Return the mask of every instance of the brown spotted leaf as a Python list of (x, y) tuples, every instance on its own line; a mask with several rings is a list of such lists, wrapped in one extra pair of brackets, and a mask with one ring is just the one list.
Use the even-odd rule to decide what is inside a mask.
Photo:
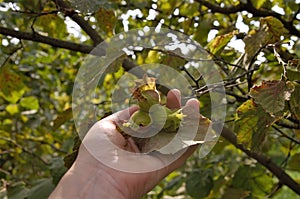
[(1, 96), (6, 100), (9, 102), (14, 103), (15, 103), (22, 97), (26, 90), (26, 86), (24, 85), (22, 77), (16, 73), (12, 70), (5, 66), (6, 67), (2, 67), (0, 71), (0, 96)]
[(104, 8), (100, 8), (96, 13), (96, 15), (95, 16), (98, 22), (99, 27), (105, 32), (107, 36), (112, 36), (114, 34), (114, 30), (117, 19), (113, 10), (109, 10)]
[(295, 89), (291, 96), (290, 103), (289, 102), (290, 106), (290, 109), (294, 117), (296, 117), (299, 121), (300, 119), (300, 86), (299, 84), (295, 84)]
[(255, 103), (261, 105), (263, 109), (267, 112), (272, 115), (281, 115), (285, 107), (285, 102), (290, 100), (291, 94), (293, 92), (294, 88), (293, 84), (279, 80), (275, 80), (271, 81), (263, 81), (261, 85), (259, 86), (254, 86), (250, 91), (250, 96), (254, 99)]
[(218, 36), (210, 42), (209, 43), (207, 46), (212, 54), (214, 54), (214, 55), (219, 53), (230, 41), (233, 37), (233, 36), (237, 34), (237, 32), (235, 31), (228, 33), (227, 34)]
[(272, 124), (280, 118), (274, 117), (268, 113), (259, 105), (255, 103), (253, 99), (250, 99), (242, 104), (237, 110), (234, 131), (236, 132), (237, 136), (238, 143), (242, 144), (247, 148), (255, 151), (259, 151), (263, 145), (266, 137), (266, 133), (271, 124)]

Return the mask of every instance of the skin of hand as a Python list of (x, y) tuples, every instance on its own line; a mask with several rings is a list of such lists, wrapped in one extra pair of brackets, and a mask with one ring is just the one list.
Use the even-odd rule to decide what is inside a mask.
[[(130, 168), (141, 167), (151, 165), (163, 165), (166, 157), (162, 156), (142, 155), (137, 162), (133, 161), (131, 156), (127, 154), (116, 153), (116, 150), (125, 150), (136, 154), (137, 148), (132, 140), (125, 139), (118, 131), (116, 126), (116, 122), (121, 119), (127, 119), (139, 108), (135, 106), (111, 115), (97, 122), (89, 131), (84, 139), (79, 151), (78, 157), (70, 169), (63, 177), (49, 198), (51, 199), (86, 198), (139, 199), (153, 188), (165, 177), (170, 173), (183, 165), (188, 157), (196, 150), (197, 146), (192, 146), (182, 153), (182, 155), (170, 164), (157, 170), (153, 170), (149, 172), (145, 172), (135, 173), (117, 170), (101, 162), (94, 154), (100, 154), (100, 158), (106, 158), (114, 164), (123, 164)], [(166, 106), (171, 109), (181, 107), (180, 101), (180, 92), (175, 89), (169, 92), (167, 96), (167, 102)], [(195, 99), (191, 99), (185, 104), (199, 113), (199, 102)], [(114, 144), (106, 145), (101, 143), (107, 142), (107, 138)]]

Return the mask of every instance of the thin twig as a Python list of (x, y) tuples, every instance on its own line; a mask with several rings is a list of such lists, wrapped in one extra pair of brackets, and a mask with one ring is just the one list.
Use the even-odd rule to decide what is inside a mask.
[(17, 147), (19, 148), (24, 152), (36, 158), (42, 162), (43, 164), (48, 165), (50, 164), (41, 158), (41, 157), (25, 148), (21, 145), (19, 144), (14, 140), (1, 136), (1, 140), (2, 139), (9, 142), (13, 144)]
[(103, 40), (100, 36), (98, 32), (90, 26), (90, 24), (83, 18), (73, 9), (66, 3), (62, 0), (53, 0), (56, 4), (59, 10), (61, 10), (67, 16), (68, 16), (82, 28), (89, 36), (93, 42), (95, 46), (101, 43)]
[(295, 139), (291, 137), (287, 134), (275, 126), (273, 124), (272, 127), (273, 128), (278, 132), (284, 137), (291, 141), (293, 141), (295, 143), (300, 145), (300, 141), (296, 140)]

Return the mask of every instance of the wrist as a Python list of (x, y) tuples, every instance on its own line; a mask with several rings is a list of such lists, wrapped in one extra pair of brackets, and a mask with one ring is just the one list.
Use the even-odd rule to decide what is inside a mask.
[(128, 192), (125, 187), (120, 186), (119, 182), (104, 169), (95, 167), (82, 167), (85, 169), (81, 169), (73, 165), (70, 169), (64, 176), (59, 183), (54, 191), (49, 198), (51, 199), (68, 198), (105, 198), (110, 199), (108, 198), (128, 199), (130, 198)]

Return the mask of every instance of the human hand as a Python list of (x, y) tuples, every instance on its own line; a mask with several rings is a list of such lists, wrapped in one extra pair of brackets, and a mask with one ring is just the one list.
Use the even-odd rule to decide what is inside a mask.
[[(167, 175), (181, 166), (194, 151), (197, 146), (192, 146), (187, 149), (173, 155), (165, 155), (154, 153), (148, 155), (138, 153), (138, 149), (132, 139), (125, 139), (119, 131), (116, 124), (129, 118), (139, 107), (134, 106), (111, 115), (97, 122), (89, 131), (83, 141), (77, 158), (71, 169), (65, 175), (51, 196), (53, 198), (81, 198), (115, 198), (134, 199), (140, 198), (149, 191), (163, 179)], [(171, 109), (177, 108), (181, 108), (180, 99), (180, 92), (177, 90), (173, 90), (168, 93), (166, 106)], [(199, 112), (199, 102), (195, 99), (191, 99), (185, 105), (192, 108), (195, 112)]]

